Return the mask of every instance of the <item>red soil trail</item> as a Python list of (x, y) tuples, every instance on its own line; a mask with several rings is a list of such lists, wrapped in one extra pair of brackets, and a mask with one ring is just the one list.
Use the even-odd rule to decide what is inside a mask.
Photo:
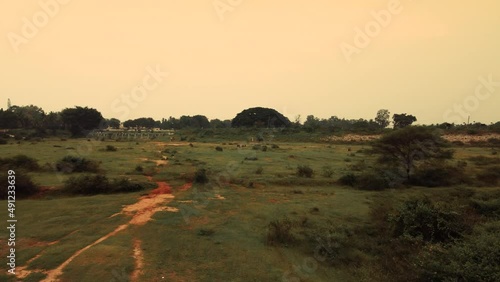
[[(63, 269), (82, 253), (94, 246), (100, 243), (126, 229), (131, 225), (143, 225), (150, 221), (153, 215), (159, 211), (178, 212), (176, 208), (168, 207), (165, 205), (175, 198), (172, 194), (172, 188), (167, 182), (157, 182), (158, 187), (145, 196), (141, 197), (137, 203), (126, 206), (122, 209), (121, 214), (129, 215), (133, 218), (126, 224), (119, 226), (115, 230), (73, 254), (73, 255), (57, 268), (46, 272), (48, 277), (41, 282), (50, 282), (59, 281), (59, 277), (63, 274)], [(134, 245), (134, 256), (136, 259), (136, 268), (132, 274), (132, 281), (138, 281), (138, 278), (142, 270), (143, 262), (142, 251), (140, 246), (141, 244), (140, 240), (135, 240)], [(182, 186), (179, 190), (186, 190), (190, 188), (192, 184), (187, 184)]]

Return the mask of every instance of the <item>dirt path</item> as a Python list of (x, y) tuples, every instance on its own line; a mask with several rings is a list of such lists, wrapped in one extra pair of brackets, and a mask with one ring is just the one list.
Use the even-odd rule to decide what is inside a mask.
[[(137, 203), (124, 207), (121, 213), (132, 217), (132, 219), (126, 224), (119, 226), (113, 231), (97, 240), (93, 243), (83, 248), (75, 253), (57, 268), (46, 272), (47, 276), (42, 282), (48, 282), (59, 281), (59, 277), (63, 274), (63, 269), (73, 261), (74, 259), (87, 250), (126, 229), (131, 225), (143, 225), (150, 221), (153, 215), (158, 211), (178, 212), (178, 209), (164, 206), (175, 198), (172, 194), (172, 189), (166, 182), (157, 182), (158, 187), (146, 196), (141, 197)], [(138, 277), (140, 276), (144, 262), (141, 246), (141, 241), (137, 239), (134, 242), (134, 257), (136, 260), (136, 268), (132, 274), (132, 281), (138, 281)], [(25, 277), (30, 274), (24, 268), (23, 275)]]

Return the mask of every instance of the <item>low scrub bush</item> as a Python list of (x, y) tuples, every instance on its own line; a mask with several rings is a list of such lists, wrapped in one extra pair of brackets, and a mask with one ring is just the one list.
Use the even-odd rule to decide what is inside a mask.
[[(33, 182), (31, 178), (25, 173), (21, 171), (16, 171), (15, 180), (15, 195), (16, 199), (21, 199), (29, 197), (37, 194), (40, 190), (39, 186)], [(9, 184), (7, 181), (7, 175), (8, 169), (2, 169), (3, 173), (2, 172), (3, 177), (2, 178), (6, 181), (0, 181), (0, 200), (7, 200), (9, 195), (8, 193), (9, 189), (8, 188)]]
[(464, 238), (464, 240), (447, 248), (436, 248), (427, 252), (422, 255), (418, 266), (421, 270), (421, 281), (500, 281), (500, 240), (498, 236), (500, 233), (500, 225), (498, 221), (492, 223), (488, 223), (475, 229), (473, 234)]
[(468, 229), (462, 216), (461, 211), (453, 210), (448, 207), (439, 206), (433, 203), (427, 198), (411, 199), (406, 201), (397, 209), (395, 214), (390, 215), (390, 221), (393, 227), (393, 235), (396, 237), (410, 238), (422, 240), (426, 242), (447, 242), (461, 237)]
[(63, 159), (56, 163), (56, 170), (66, 173), (79, 172), (91, 172), (95, 173), (100, 171), (100, 165), (98, 162), (79, 157), (73, 156), (67, 156), (63, 158)]
[(268, 226), (267, 241), (266, 241), (268, 245), (281, 245), (279, 244), (287, 245), (292, 243), (295, 241), (295, 237), (292, 232), (294, 225), (292, 221), (287, 218), (283, 218), (285, 219), (271, 221)]
[(115, 146), (111, 145), (107, 145), (105, 150), (109, 152), (113, 152), (117, 151), (117, 148)]
[(300, 177), (312, 178), (314, 173), (313, 169), (307, 165), (301, 165), (297, 167), (297, 175)]
[(348, 173), (343, 175), (338, 179), (338, 182), (339, 184), (348, 186), (355, 187), (356, 184), (357, 186), (358, 181), (358, 177), (356, 174), (352, 173)]
[(7, 169), (21, 169), (29, 171), (35, 171), (40, 169), (40, 167), (36, 159), (21, 154), (8, 158), (0, 158), (0, 167), (4, 167)]
[(223, 150), (223, 148), (219, 146), (218, 146), (214, 149), (216, 149), (216, 151), (222, 152)]
[(206, 169), (201, 168), (203, 169), (199, 169), (195, 172), (194, 181), (195, 183), (204, 184), (209, 182), (209, 178), (208, 178)]
[(468, 160), (472, 162), (476, 165), (479, 166), (483, 166), (500, 164), (500, 158), (496, 157), (474, 156), (476, 157), (470, 157)]
[(418, 167), (410, 180), (410, 184), (421, 186), (429, 187), (448, 186), (459, 184), (470, 183), (470, 180), (464, 172), (463, 168), (457, 166), (453, 166), (442, 163), (432, 163)]
[(328, 166), (324, 166), (322, 170), (322, 176), (327, 178), (331, 178), (333, 176), (334, 172), (335, 171), (331, 168), (333, 167)]
[(69, 178), (65, 183), (63, 190), (68, 193), (76, 195), (89, 195), (106, 194), (115, 193), (134, 192), (143, 190), (145, 188), (144, 184), (136, 183), (130, 181), (130, 180), (122, 178), (123, 179), (115, 179), (111, 181), (104, 175), (81, 175), (83, 176)]

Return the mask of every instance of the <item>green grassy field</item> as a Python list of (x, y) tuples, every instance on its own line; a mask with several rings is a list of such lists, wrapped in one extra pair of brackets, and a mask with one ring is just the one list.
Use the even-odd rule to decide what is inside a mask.
[[(169, 183), (173, 188), (174, 200), (167, 204), (180, 212), (157, 212), (147, 224), (138, 226), (132, 225), (82, 253), (64, 268), (60, 280), (62, 281), (108, 281), (239, 281), (384, 281), (388, 276), (369, 265), (378, 258), (369, 247), (362, 245), (337, 260), (350, 263), (334, 264), (321, 261), (315, 253), (320, 238), (332, 230), (347, 230), (353, 241), (364, 230), (372, 222), (371, 208), (382, 202), (400, 202), (412, 196), (425, 194), (433, 198), (445, 197), (452, 192), (466, 187), (392, 189), (381, 191), (362, 191), (336, 184), (338, 178), (357, 167), (372, 168), (375, 156), (365, 153), (370, 145), (360, 145), (313, 143), (285, 143), (267, 144), (267, 149), (253, 148), (254, 144), (243, 143), (247, 147), (237, 148), (238, 142), (213, 143), (167, 142), (157, 141), (103, 142), (71, 139), (67, 141), (51, 140), (35, 143), (25, 142), (0, 146), (0, 154), (5, 157), (23, 154), (37, 159), (44, 170), (28, 174), (48, 191), (29, 200), (19, 200), (16, 205), (17, 225), (16, 264), (33, 272), (23, 281), (41, 281), (46, 271), (55, 269), (76, 252), (130, 221), (130, 216), (119, 214), (124, 206), (132, 204), (149, 191), (121, 194), (90, 196), (65, 196), (57, 193), (72, 174), (62, 174), (54, 170), (55, 163), (67, 155), (76, 155), (100, 162), (103, 172), (110, 178), (126, 177), (138, 181), (156, 181)], [(295, 240), (288, 244), (270, 245), (265, 243), (270, 222), (285, 219), (292, 221)], [(491, 156), (490, 148), (457, 147), (454, 161), (465, 160), (475, 156)], [(196, 170), (205, 168), (210, 179), (209, 184), (195, 184), (189, 189), (179, 189), (183, 185), (193, 181)], [(296, 173), (298, 165), (308, 165), (315, 171), (312, 178), (299, 177)], [(3, 231), (0, 238), (0, 257), (7, 257), (7, 233)], [(0, 200), (0, 218), (7, 219), (7, 202)], [(466, 168), (466, 173), (473, 174), (481, 168), (470, 163)], [(0, 273), (0, 280), (17, 281), (12, 277)], [(105, 151), (107, 145), (114, 145), (118, 150), (114, 152)], [(479, 191), (498, 190), (498, 187), (475, 188)], [(143, 166), (143, 174), (135, 170), (137, 166)], [(215, 151), (219, 145), (224, 151)]]

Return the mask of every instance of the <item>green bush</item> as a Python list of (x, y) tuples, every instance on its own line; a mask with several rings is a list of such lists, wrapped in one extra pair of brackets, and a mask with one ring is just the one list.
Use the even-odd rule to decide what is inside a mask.
[(409, 182), (414, 185), (421, 186), (429, 187), (448, 186), (467, 183), (470, 183), (470, 180), (464, 172), (463, 168), (457, 166), (453, 166), (442, 163), (431, 163), (417, 168), (414, 174), (411, 178)]
[(285, 219), (271, 221), (268, 226), (267, 241), (267, 245), (274, 245), (283, 244), (285, 245), (293, 243), (295, 241), (295, 237), (292, 232), (292, 229), (294, 225), (292, 221), (287, 218), (283, 218)]
[(462, 237), (463, 233), (468, 230), (460, 211), (456, 211), (441, 207), (434, 204), (427, 198), (411, 199), (404, 202), (397, 210), (395, 214), (390, 215), (390, 221), (393, 227), (393, 234), (395, 237), (414, 238), (429, 242), (447, 242)]
[(378, 191), (386, 189), (390, 186), (390, 182), (389, 184), (388, 179), (379, 173), (370, 171), (360, 174), (357, 178), (357, 182), (355, 186), (360, 189), (363, 190), (367, 190)]
[(500, 240), (498, 236), (500, 233), (500, 225), (497, 221), (493, 223), (489, 223), (476, 229), (472, 235), (468, 236), (462, 241), (448, 248), (435, 248), (438, 250), (424, 253), (418, 266), (421, 268), (421, 281), (476, 281), (480, 282), (493, 281), (500, 281)]
[(21, 154), (8, 158), (0, 158), (0, 167), (8, 169), (21, 169), (29, 171), (36, 171), (40, 169), (40, 167), (36, 159)]
[(206, 169), (202, 169), (204, 168), (197, 170), (194, 177), (194, 181), (195, 183), (204, 184), (209, 182)]
[(102, 194), (119, 193), (134, 192), (144, 190), (145, 187), (144, 184), (134, 183), (127, 179), (115, 179), (111, 181), (104, 175), (81, 175), (83, 176), (69, 178), (65, 183), (63, 190), (64, 191), (70, 194), (79, 195), (93, 195)]
[(476, 194), (475, 196), (470, 199), (470, 206), (478, 213), (484, 216), (494, 218), (500, 219), (500, 191), (493, 192), (484, 192), (480, 194)]
[(95, 173), (100, 171), (100, 167), (99, 163), (95, 161), (89, 160), (85, 158), (73, 156), (67, 156), (63, 158), (63, 159), (56, 163), (56, 170), (66, 173), (79, 172), (91, 172)]
[[(39, 186), (33, 182), (31, 178), (25, 173), (21, 171), (16, 171), (15, 180), (15, 194), (16, 200), (26, 198), (37, 194), (40, 190)], [(0, 200), (7, 200), (9, 195), (8, 192), (9, 191), (8, 187), (9, 185), (7, 181), (7, 173), (8, 169), (2, 169), (3, 173), (2, 172), (3, 177), (2, 178), (6, 181), (0, 181)]]
[(356, 174), (352, 173), (347, 173), (339, 178), (338, 181), (339, 184), (354, 187), (358, 182), (358, 177)]
[(312, 177), (314, 173), (313, 169), (307, 165), (301, 165), (297, 167), (297, 175), (300, 177), (312, 178)]
[(107, 145), (106, 147), (106, 151), (110, 152), (114, 152), (118, 150), (117, 149), (115, 146), (111, 145)]

